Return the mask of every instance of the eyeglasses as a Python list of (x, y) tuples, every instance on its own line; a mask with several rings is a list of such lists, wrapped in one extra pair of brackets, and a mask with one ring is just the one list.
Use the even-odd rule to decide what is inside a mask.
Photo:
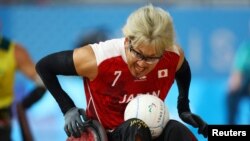
[(148, 64), (154, 64), (158, 62), (161, 58), (163, 56), (157, 57), (147, 57), (135, 50), (131, 44), (132, 43), (129, 44), (130, 48), (129, 46), (130, 51), (134, 57), (138, 59), (138, 60), (142, 60), (146, 62)]

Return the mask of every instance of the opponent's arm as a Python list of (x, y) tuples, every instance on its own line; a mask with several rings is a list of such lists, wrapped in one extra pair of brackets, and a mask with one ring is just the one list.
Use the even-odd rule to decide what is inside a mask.
[(15, 43), (14, 54), (17, 66), (17, 69), (21, 71), (27, 77), (35, 82), (35, 87), (24, 99), (17, 103), (16, 107), (17, 113), (17, 115), (21, 129), (22, 136), (23, 140), (25, 140), (29, 141), (33, 140), (32, 134), (29, 125), (28, 120), (26, 116), (26, 110), (39, 100), (45, 93), (46, 89), (37, 73), (36, 74), (35, 66), (27, 51), (20, 45)]
[(188, 99), (189, 94), (189, 90), (191, 79), (191, 72), (189, 64), (183, 54), (182, 50), (180, 50), (180, 60), (177, 72), (175, 78), (176, 80), (179, 93), (177, 107), (180, 118), (185, 122), (193, 126), (193, 127), (197, 127), (199, 128), (198, 132), (199, 134), (203, 134), (204, 137), (207, 137), (207, 125), (199, 116), (192, 113), (189, 106), (189, 97)]
[(35, 69), (35, 65), (30, 57), (28, 53), (21, 45), (17, 44), (15, 44), (15, 59), (17, 63), (17, 69), (18, 69), (27, 77), (35, 82), (35, 87), (21, 102), (24, 107), (24, 110), (30, 107), (40, 99), (45, 93), (46, 89), (42, 81), (38, 75)]

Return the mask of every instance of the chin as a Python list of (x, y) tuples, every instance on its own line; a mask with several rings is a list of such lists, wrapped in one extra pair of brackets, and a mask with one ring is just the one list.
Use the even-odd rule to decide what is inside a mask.
[(148, 73), (144, 68), (144, 70), (140, 72), (136, 71), (137, 70), (133, 67), (135, 66), (131, 66), (130, 68), (129, 66), (129, 69), (132, 75), (136, 78), (140, 78), (144, 76)]
[(137, 78), (140, 78), (146, 75), (147, 73), (146, 72), (142, 72), (138, 73), (134, 72), (134, 76)]
[(133, 77), (134, 75), (135, 78), (139, 78), (140, 76), (141, 75), (137, 73), (134, 69), (130, 69), (130, 71)]
[(132, 76), (136, 77), (137, 79), (138, 75), (138, 73), (137, 75), (135, 71), (131, 71)]

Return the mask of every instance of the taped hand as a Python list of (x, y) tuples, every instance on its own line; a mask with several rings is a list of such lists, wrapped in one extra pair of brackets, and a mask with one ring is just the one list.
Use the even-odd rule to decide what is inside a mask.
[(66, 113), (64, 117), (65, 119), (65, 124), (64, 129), (66, 133), (69, 136), (67, 137), (73, 136), (77, 138), (81, 136), (81, 132), (84, 127), (84, 122), (86, 119), (86, 117), (84, 109), (76, 108), (78, 107), (74, 107), (72, 108), (68, 111)]
[(203, 135), (206, 139), (207, 138), (208, 132), (208, 126), (206, 122), (202, 120), (199, 116), (194, 114), (190, 112), (183, 112), (180, 114), (180, 118), (185, 122), (191, 125), (196, 128), (198, 128), (198, 133)]

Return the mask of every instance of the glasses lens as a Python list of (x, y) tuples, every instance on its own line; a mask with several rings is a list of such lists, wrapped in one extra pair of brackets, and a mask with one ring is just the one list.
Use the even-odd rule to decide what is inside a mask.
[(133, 56), (139, 60), (144, 60), (144, 56), (135, 50), (131, 47), (130, 50), (132, 52)]
[(153, 64), (158, 62), (161, 57), (146, 57), (140, 53), (135, 50), (131, 44), (130, 45), (130, 51), (134, 57), (138, 59), (138, 60), (142, 60), (149, 64)]

